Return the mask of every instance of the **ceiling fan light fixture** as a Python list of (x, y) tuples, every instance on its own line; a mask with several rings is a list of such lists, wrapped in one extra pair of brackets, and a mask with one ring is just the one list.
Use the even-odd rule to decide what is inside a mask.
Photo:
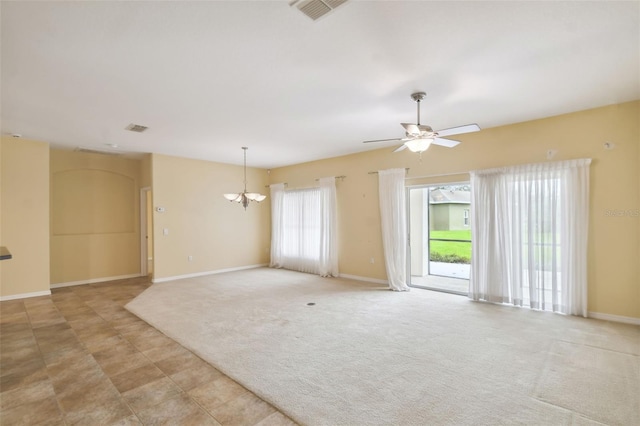
[(400, 123), (405, 130), (405, 138), (382, 139), (362, 141), (363, 143), (397, 141), (404, 142), (401, 146), (397, 147), (393, 152), (399, 152), (407, 148), (414, 153), (421, 153), (425, 151), (433, 144), (450, 148), (454, 147), (460, 143), (459, 141), (445, 138), (443, 137), (459, 134), (474, 132), (481, 130), (479, 126), (475, 123), (434, 131), (431, 126), (420, 124), (420, 103), (426, 96), (426, 92), (416, 92), (411, 94), (411, 98), (416, 102), (417, 112), (417, 119), (415, 124), (411, 123)]
[(405, 144), (409, 150), (415, 153), (420, 153), (426, 151), (430, 146), (433, 141), (433, 138), (418, 138), (405, 142)]

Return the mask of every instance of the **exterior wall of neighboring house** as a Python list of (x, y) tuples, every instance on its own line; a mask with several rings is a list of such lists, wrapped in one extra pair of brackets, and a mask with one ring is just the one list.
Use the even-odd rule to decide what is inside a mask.
[[(466, 230), (470, 229), (468, 212), (469, 210), (469, 204), (453, 203), (445, 203), (441, 204), (432, 204), (429, 209), (430, 215), (430, 225), (432, 230), (440, 231), (455, 230)], [(465, 216), (465, 209), (467, 212), (467, 216)]]
[(449, 230), (449, 223), (450, 219), (449, 208), (449, 204), (433, 204), (429, 206), (430, 229), (436, 231)]
[(468, 215), (466, 225), (465, 222), (465, 210), (468, 211), (469, 209), (469, 204), (449, 204), (449, 230), (467, 230), (471, 228), (469, 226)]
[(466, 230), (470, 229), (469, 220), (470, 192), (461, 188), (445, 187), (433, 189), (429, 192), (429, 199), (430, 225), (431, 229), (437, 231)]

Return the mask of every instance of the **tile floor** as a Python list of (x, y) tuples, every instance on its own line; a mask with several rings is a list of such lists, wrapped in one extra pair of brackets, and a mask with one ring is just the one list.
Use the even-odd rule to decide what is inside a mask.
[(124, 306), (151, 284), (147, 278), (140, 278), (54, 289), (50, 296), (0, 302), (0, 424), (4, 426), (15, 425), (113, 425), (143, 424), (200, 425), (295, 425), (292, 421), (277, 410), (165, 335), (127, 311)]

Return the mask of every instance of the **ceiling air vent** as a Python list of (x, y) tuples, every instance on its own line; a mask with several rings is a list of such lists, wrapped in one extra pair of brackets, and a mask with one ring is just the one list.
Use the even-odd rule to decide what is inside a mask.
[(118, 151), (102, 150), (89, 148), (81, 147), (77, 147), (73, 150), (77, 152), (89, 153), (116, 156), (124, 154), (122, 153), (124, 152)]
[(342, 4), (349, 0), (295, 0), (289, 4), (298, 8), (303, 13), (313, 20), (316, 20), (325, 15)]
[(148, 127), (142, 125), (131, 123), (125, 129), (130, 131), (135, 132), (141, 133), (148, 129)]

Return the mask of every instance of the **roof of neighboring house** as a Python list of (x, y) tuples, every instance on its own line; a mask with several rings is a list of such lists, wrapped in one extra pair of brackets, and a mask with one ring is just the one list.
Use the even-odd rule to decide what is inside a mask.
[(444, 190), (442, 189), (438, 189), (430, 191), (430, 204), (470, 204), (470, 192), (468, 191)]

